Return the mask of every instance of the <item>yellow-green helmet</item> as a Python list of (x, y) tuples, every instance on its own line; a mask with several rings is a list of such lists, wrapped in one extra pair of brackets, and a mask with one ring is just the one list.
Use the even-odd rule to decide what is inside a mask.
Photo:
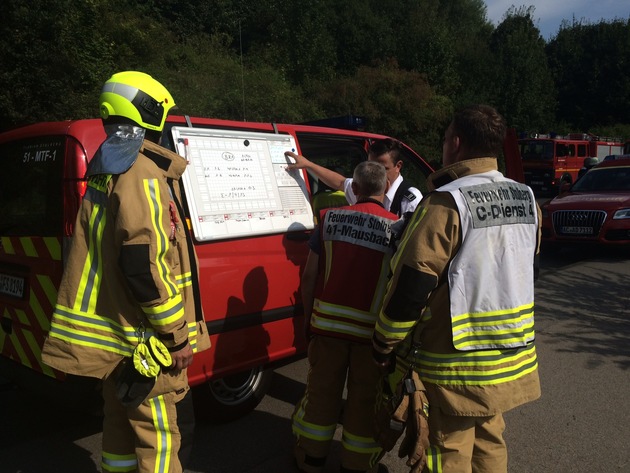
[(146, 73), (135, 71), (125, 71), (113, 75), (104, 85), (99, 98), (100, 114), (104, 121), (112, 117), (123, 117), (132, 121), (141, 127), (150, 130), (162, 131), (168, 113), (175, 105), (174, 99), (165, 87)]

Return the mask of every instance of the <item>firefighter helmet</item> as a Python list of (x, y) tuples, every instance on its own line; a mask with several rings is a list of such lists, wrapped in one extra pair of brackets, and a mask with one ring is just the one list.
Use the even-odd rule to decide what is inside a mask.
[(175, 105), (174, 99), (165, 87), (146, 73), (135, 71), (125, 71), (113, 75), (103, 86), (99, 99), (100, 116), (105, 120), (111, 117), (123, 117), (148, 130), (162, 131), (168, 113)]

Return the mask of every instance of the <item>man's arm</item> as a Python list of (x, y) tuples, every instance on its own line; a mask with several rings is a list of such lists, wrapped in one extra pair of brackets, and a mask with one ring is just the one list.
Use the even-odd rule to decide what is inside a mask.
[(449, 261), (459, 245), (459, 219), (454, 202), (449, 193), (435, 193), (427, 197), (412, 216), (392, 262), (393, 274), (375, 328), (373, 339), (373, 353), (376, 363), (384, 365), (389, 362), (389, 355), (396, 345), (405, 339), (419, 321), (431, 294), (438, 285), (442, 275), (447, 270)]
[(287, 165), (287, 170), (290, 171), (300, 169), (305, 169), (319, 180), (323, 181), (326, 185), (335, 190), (344, 191), (344, 185), (346, 178), (340, 174), (310, 161), (305, 157), (292, 152), (285, 152), (285, 156), (293, 158), (296, 163)]

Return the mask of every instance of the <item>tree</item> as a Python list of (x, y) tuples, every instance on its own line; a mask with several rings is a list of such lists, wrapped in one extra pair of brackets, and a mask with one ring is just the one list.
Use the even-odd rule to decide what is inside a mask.
[[(98, 110), (94, 97), (102, 83), (103, 78), (112, 67), (113, 61), (112, 51), (101, 31), (98, 19), (103, 15), (102, 2), (84, 2), (80, 0), (60, 0), (53, 2), (34, 0), (27, 3), (17, 0), (6, 0), (3, 4), (3, 20), (0, 24), (0, 61), (3, 66), (0, 72), (0, 101), (2, 112), (0, 120), (0, 127), (4, 128), (32, 122), (94, 115)], [(89, 94), (91, 101), (85, 100)]]
[[(3, 4), (4, 21), (0, 23), (0, 60), (3, 65), (0, 75), (0, 127), (5, 128), (33, 122), (94, 117), (98, 115), (98, 95), (104, 81), (117, 71), (135, 69), (151, 73), (163, 56), (162, 44), (169, 44), (169, 33), (140, 8), (131, 9), (123, 3), (112, 8), (107, 0), (94, 0), (87, 2), (83, 0), (34, 0), (26, 4), (18, 0), (6, 0)], [(160, 38), (164, 43), (157, 42), (154, 38)]]
[(489, 71), (488, 79), (493, 91), (494, 104), (505, 117), (509, 125), (521, 130), (544, 129), (550, 127), (554, 121), (555, 105), (555, 95), (554, 84), (549, 69), (545, 52), (545, 43), (532, 19), (534, 7), (516, 9), (511, 8), (490, 38), (490, 48), (495, 60), (495, 69)]
[(579, 131), (587, 131), (596, 126), (608, 126), (617, 123), (630, 123), (628, 108), (630, 101), (630, 30), (630, 19), (592, 24), (574, 21), (571, 25), (565, 23), (561, 27), (557, 35), (548, 45), (547, 51), (558, 89), (558, 97), (559, 103), (558, 118), (569, 123)]
[[(417, 72), (401, 70), (394, 61), (372, 67), (360, 66), (354, 76), (318, 84), (310, 93), (322, 107), (326, 116), (333, 116), (351, 114), (366, 116), (369, 130), (393, 136), (405, 142), (424, 156), (430, 159), (441, 156), (441, 139), (452, 114), (452, 105), (449, 99), (436, 93), (427, 81), (425, 76)], [(311, 117), (315, 119), (322, 117)]]

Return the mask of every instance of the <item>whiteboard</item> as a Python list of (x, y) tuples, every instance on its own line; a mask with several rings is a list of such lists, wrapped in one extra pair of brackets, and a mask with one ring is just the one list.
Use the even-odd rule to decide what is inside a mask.
[(285, 157), (284, 151), (296, 151), (296, 144), (292, 135), (202, 128), (172, 127), (172, 133), (177, 152), (189, 162), (182, 178), (191, 218), (195, 239), (202, 241), (313, 229), (313, 216), (302, 172), (285, 170), (290, 158)]

